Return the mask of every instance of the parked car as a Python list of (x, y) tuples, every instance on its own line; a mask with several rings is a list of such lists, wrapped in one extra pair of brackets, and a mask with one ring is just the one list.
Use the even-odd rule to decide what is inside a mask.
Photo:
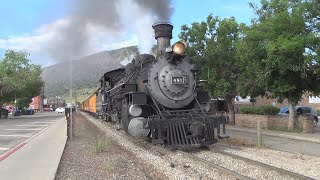
[(29, 108), (31, 109), (25, 108), (24, 108), (21, 113), (23, 115), (34, 115), (34, 111), (35, 113), (34, 109)]
[(12, 113), (14, 110), (14, 108), (10, 106), (6, 106), (7, 111), (8, 109), (9, 114), (13, 114)]
[[(311, 107), (305, 106), (295, 106), (295, 108), (297, 115), (302, 115), (311, 116), (313, 121), (313, 125), (314, 127), (317, 126), (318, 120), (318, 115), (316, 111), (316, 110)], [(279, 112), (278, 114), (281, 115), (288, 115), (289, 113), (289, 107), (282, 107)]]
[(20, 116), (22, 112), (22, 111), (18, 109), (14, 109), (14, 111), (12, 111), (12, 116)]
[(57, 113), (64, 113), (65, 112), (65, 108), (61, 107), (59, 107), (54, 111)]
[(9, 113), (7, 109), (3, 107), (1, 107), (0, 110), (0, 118), (8, 118), (8, 115)]

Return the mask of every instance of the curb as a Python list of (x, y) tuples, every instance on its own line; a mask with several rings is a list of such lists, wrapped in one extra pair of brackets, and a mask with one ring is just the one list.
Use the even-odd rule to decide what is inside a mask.
[[(261, 133), (264, 135), (276, 137), (280, 137), (290, 139), (302, 141), (312, 142), (315, 143), (319, 143), (320, 145), (320, 139), (307, 137), (303, 137), (295, 135), (280, 134), (276, 133), (264, 132)], [(238, 129), (235, 127), (230, 127), (226, 126), (226, 129), (229, 130), (243, 132), (252, 133), (256, 133), (256, 131), (248, 129), (249, 130), (242, 129)]]
[(12, 148), (8, 151), (6, 152), (2, 155), (1, 154), (0, 161), (0, 162), (7, 158), (8, 157), (16, 151), (26, 144), (27, 143), (21, 143)]
[(61, 160), (63, 154), (67, 143), (67, 140), (68, 138), (66, 134), (64, 142), (64, 146), (61, 154), (59, 160), (59, 162), (56, 168), (55, 167), (54, 176), (55, 178), (60, 164)]

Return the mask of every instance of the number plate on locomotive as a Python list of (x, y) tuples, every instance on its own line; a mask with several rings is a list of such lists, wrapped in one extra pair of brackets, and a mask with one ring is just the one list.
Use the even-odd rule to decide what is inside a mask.
[(184, 80), (185, 80), (183, 76), (175, 76), (177, 77), (172, 77), (171, 83), (174, 84), (184, 84)]

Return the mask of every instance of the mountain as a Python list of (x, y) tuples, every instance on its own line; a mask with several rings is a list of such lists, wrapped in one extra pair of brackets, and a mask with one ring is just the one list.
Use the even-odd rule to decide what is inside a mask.
[[(94, 90), (98, 88), (99, 84), (98, 79), (106, 72), (111, 70), (116, 69), (123, 66), (119, 63), (123, 61), (126, 62), (131, 61), (132, 57), (139, 54), (138, 48), (135, 46), (127, 47), (109, 51), (104, 51), (81, 58), (77, 60), (72, 61), (72, 76), (73, 88), (76, 96), (87, 96), (91, 94)], [(47, 67), (43, 68), (42, 77), (45, 83), (44, 94), (48, 97), (56, 97), (54, 96), (66, 97), (69, 95), (70, 83), (70, 62), (63, 62)]]

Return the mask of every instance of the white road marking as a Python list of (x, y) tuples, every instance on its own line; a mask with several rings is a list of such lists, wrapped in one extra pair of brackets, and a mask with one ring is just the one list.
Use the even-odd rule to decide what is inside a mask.
[(33, 123), (46, 124), (52, 124), (54, 122), (31, 122), (29, 123)]
[(43, 129), (5, 129), (3, 130), (12, 131), (38, 131)]
[(9, 150), (11, 148), (8, 148), (0, 147), (0, 150), (3, 151)]
[(49, 125), (17, 125), (15, 126), (27, 127), (31, 127), (35, 126), (40, 127), (47, 127)]
[(30, 137), (32, 136), (26, 135), (0, 135), (0, 137)]

